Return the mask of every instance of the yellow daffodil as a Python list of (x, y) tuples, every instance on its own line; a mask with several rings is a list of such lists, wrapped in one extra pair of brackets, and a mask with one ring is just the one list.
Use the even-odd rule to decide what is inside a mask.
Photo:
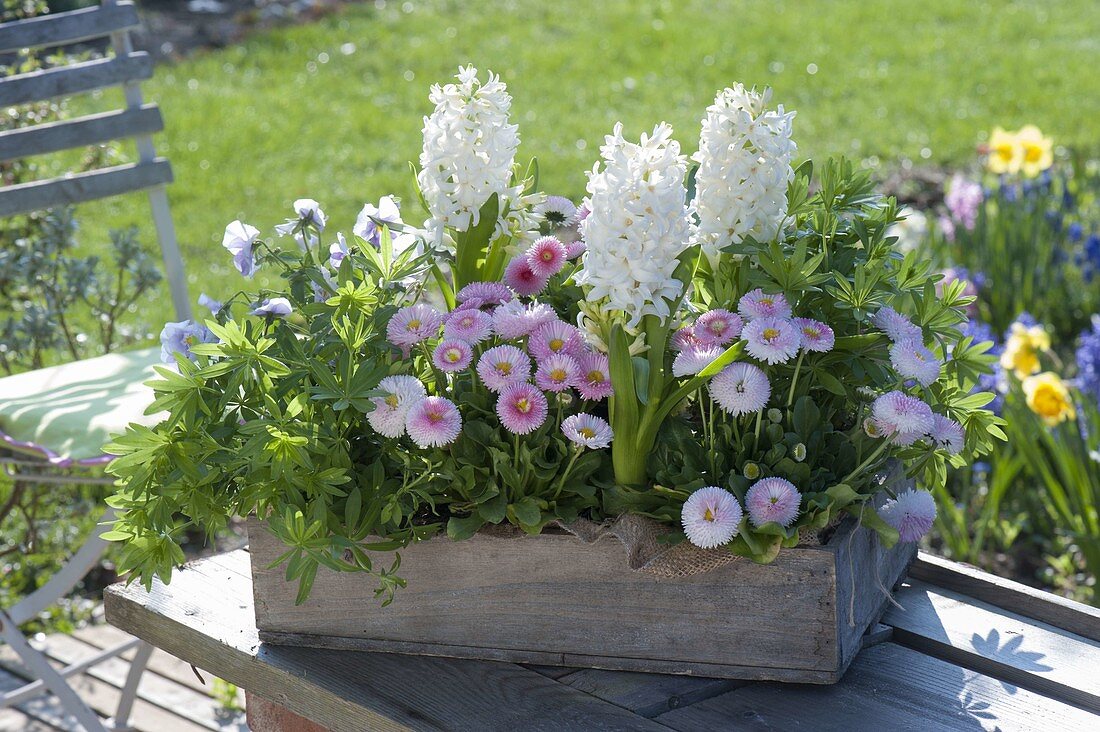
[(1016, 134), (1007, 131), (1000, 127), (996, 127), (992, 130), (988, 148), (987, 167), (993, 174), (1015, 174), (1020, 170), (1024, 155), (1023, 148)]
[(1038, 325), (1029, 327), (1017, 322), (1012, 324), (1005, 346), (1000, 358), (1002, 368), (1013, 371), (1020, 380), (1040, 371), (1041, 366), (1039, 358), (1040, 353), (1049, 351), (1051, 344), (1049, 335), (1043, 327)]
[(1027, 125), (1020, 129), (1017, 134), (1016, 139), (1022, 151), (1022, 159), (1020, 168), (1025, 176), (1034, 177), (1051, 166), (1053, 162), (1052, 138), (1044, 137), (1040, 129), (1033, 125)]
[(1051, 372), (1045, 372), (1023, 380), (1023, 387), (1027, 403), (1030, 409), (1043, 419), (1044, 423), (1051, 426), (1059, 424), (1068, 419), (1075, 419), (1075, 409), (1069, 394), (1069, 390), (1059, 376)]

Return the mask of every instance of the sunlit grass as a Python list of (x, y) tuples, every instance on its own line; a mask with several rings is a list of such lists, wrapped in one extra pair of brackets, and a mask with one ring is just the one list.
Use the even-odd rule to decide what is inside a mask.
[[(335, 228), (348, 230), (361, 203), (395, 192), (415, 219), (408, 161), (418, 156), (428, 87), (467, 62), (502, 73), (514, 96), (514, 118), (521, 124), (524, 156), (539, 155), (545, 190), (579, 197), (603, 136), (620, 118), (633, 136), (662, 120), (670, 121), (688, 153), (696, 147), (699, 119), (716, 90), (734, 80), (775, 87), (775, 99), (798, 111), (796, 134), (803, 155), (818, 157), (843, 153), (871, 166), (969, 162), (988, 127), (1035, 122), (1066, 145), (1095, 145), (1100, 129), (1100, 77), (1089, 62), (1100, 50), (1100, 16), (1091, 0), (969, 3), (947, 0), (907, 3), (879, 0), (841, 2), (573, 0), (477, 3), (452, 1), (360, 4), (315, 24), (255, 35), (240, 45), (160, 68), (146, 93), (163, 107), (168, 129), (159, 140), (177, 175), (170, 196), (195, 295), (227, 295), (241, 286), (218, 245), (225, 223), (239, 216), (267, 231), (288, 214), (291, 200), (305, 196), (321, 200)], [(82, 207), (85, 243), (99, 241), (107, 227), (149, 219), (141, 196)], [(171, 313), (166, 295), (139, 315), (156, 327)]]

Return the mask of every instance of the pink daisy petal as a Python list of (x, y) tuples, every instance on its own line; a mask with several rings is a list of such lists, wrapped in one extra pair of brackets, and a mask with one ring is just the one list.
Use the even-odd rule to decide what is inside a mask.
[(609, 372), (609, 361), (606, 355), (594, 352), (586, 352), (578, 358), (578, 375), (573, 385), (583, 399), (591, 401), (599, 401), (609, 397), (614, 393)]
[(526, 260), (529, 268), (536, 277), (548, 279), (562, 270), (567, 259), (567, 249), (556, 237), (547, 236), (536, 240), (526, 252)]
[(577, 361), (570, 356), (563, 354), (555, 354), (541, 361), (535, 373), (535, 382), (538, 387), (545, 390), (557, 393), (563, 392), (569, 389), (575, 381), (579, 373), (579, 367)]
[(545, 395), (534, 385), (527, 383), (513, 383), (504, 388), (499, 395), (496, 407), (496, 411), (502, 425), (513, 434), (527, 434), (539, 428), (545, 421), (548, 411), (548, 404)]
[(899, 531), (901, 542), (916, 542), (930, 530), (936, 516), (936, 506), (934, 498), (929, 492), (920, 490), (908, 490), (898, 495), (896, 499), (888, 501), (878, 510), (879, 517)]
[(476, 370), (483, 383), (491, 392), (499, 392), (511, 384), (526, 382), (530, 376), (532, 365), (529, 356), (518, 348), (510, 345), (503, 345), (489, 349), (480, 357)]
[(433, 350), (433, 362), (436, 367), (446, 372), (455, 372), (463, 370), (469, 366), (472, 360), (472, 349), (469, 343), (463, 340), (455, 339), (445, 339)]
[(705, 345), (722, 345), (732, 342), (742, 333), (743, 322), (740, 316), (724, 309), (714, 309), (699, 316), (692, 329), (693, 336), (701, 343)]
[(758, 481), (749, 488), (745, 498), (745, 503), (751, 524), (758, 527), (766, 523), (775, 522), (787, 528), (798, 515), (801, 499), (800, 493), (792, 483), (780, 477), (769, 477)]
[(555, 354), (561, 354), (579, 356), (585, 352), (585, 342), (578, 328), (560, 320), (555, 320), (542, 324), (530, 334), (528, 341), (528, 350), (536, 359), (541, 360)]
[(801, 336), (802, 347), (809, 351), (822, 353), (831, 351), (835, 344), (835, 336), (833, 330), (826, 324), (816, 320), (805, 318), (794, 318), (792, 322), (799, 332)]
[(523, 296), (533, 296), (542, 291), (548, 283), (548, 278), (537, 275), (531, 268), (525, 256), (515, 257), (507, 266), (504, 275), (504, 282), (517, 294)]
[(409, 410), (406, 420), (406, 428), (411, 439), (422, 448), (446, 446), (456, 440), (461, 430), (462, 420), (458, 408), (450, 401), (444, 398), (432, 396), (419, 401)]
[(770, 364), (784, 363), (796, 355), (801, 345), (801, 338), (797, 328), (790, 321), (775, 317), (758, 317), (746, 324), (741, 334), (746, 342), (746, 351), (755, 358)]
[(476, 309), (454, 310), (446, 316), (443, 333), (445, 338), (463, 340), (471, 344), (479, 343), (489, 337), (492, 331), (492, 318), (489, 314)]
[(691, 494), (682, 508), (681, 521), (688, 540), (693, 544), (705, 549), (716, 548), (726, 544), (737, 535), (743, 514), (740, 504), (732, 493), (717, 487), (710, 486), (699, 489)]
[(609, 446), (613, 438), (613, 433), (609, 424), (602, 418), (589, 414), (581, 413), (569, 417), (562, 421), (561, 430), (568, 440), (575, 444), (592, 449), (602, 449)]
[(765, 408), (771, 395), (771, 386), (765, 373), (758, 367), (750, 363), (739, 362), (728, 366), (710, 381), (708, 388), (712, 397), (722, 410), (734, 416), (759, 412)]
[(791, 316), (791, 307), (782, 293), (769, 294), (758, 288), (745, 294), (738, 302), (738, 312), (747, 320), (752, 320), (758, 318), (775, 318), (786, 319)]

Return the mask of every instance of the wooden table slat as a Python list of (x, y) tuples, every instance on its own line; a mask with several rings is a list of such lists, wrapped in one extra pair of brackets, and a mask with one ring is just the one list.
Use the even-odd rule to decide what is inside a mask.
[(716, 696), (749, 683), (745, 681), (675, 675), (612, 671), (600, 669), (583, 669), (557, 679), (562, 683), (591, 695), (610, 702), (648, 718)]
[(1100, 641), (1100, 609), (984, 572), (975, 568), (922, 552), (910, 569), (909, 576), (940, 587), (962, 593), (968, 596), (1016, 613), (1040, 620), (1096, 641)]
[(882, 622), (894, 628), (894, 640), (926, 654), (950, 661), (1025, 688), (1100, 712), (1100, 643), (1065, 630), (918, 580), (911, 580), (895, 596), (902, 609), (890, 607)]
[(1063, 732), (1100, 729), (1100, 716), (1022, 689), (1008, 694), (998, 680), (891, 643), (881, 643), (859, 654), (842, 682), (831, 686), (754, 683), (714, 698), (658, 716), (655, 720), (676, 729), (687, 731), (728, 729), (747, 730), (783, 730), (804, 729), (816, 732), (850, 732), (854, 730), (910, 730), (914, 732), (995, 729), (1057, 730)]

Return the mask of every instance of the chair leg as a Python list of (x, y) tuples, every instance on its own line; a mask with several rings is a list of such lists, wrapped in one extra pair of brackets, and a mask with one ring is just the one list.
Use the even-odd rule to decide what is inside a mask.
[(43, 654), (31, 647), (15, 624), (7, 614), (0, 610), (0, 635), (9, 644), (31, 673), (43, 682), (58, 699), (64, 709), (88, 732), (107, 732), (105, 728), (98, 717), (79, 697), (66, 681), (50, 664)]
[(133, 728), (129, 723), (133, 705), (137, 697), (139, 683), (154, 649), (149, 643), (141, 642), (131, 664), (121, 693), (121, 697), (114, 717), (107, 722), (107, 726), (115, 732), (132, 732)]

